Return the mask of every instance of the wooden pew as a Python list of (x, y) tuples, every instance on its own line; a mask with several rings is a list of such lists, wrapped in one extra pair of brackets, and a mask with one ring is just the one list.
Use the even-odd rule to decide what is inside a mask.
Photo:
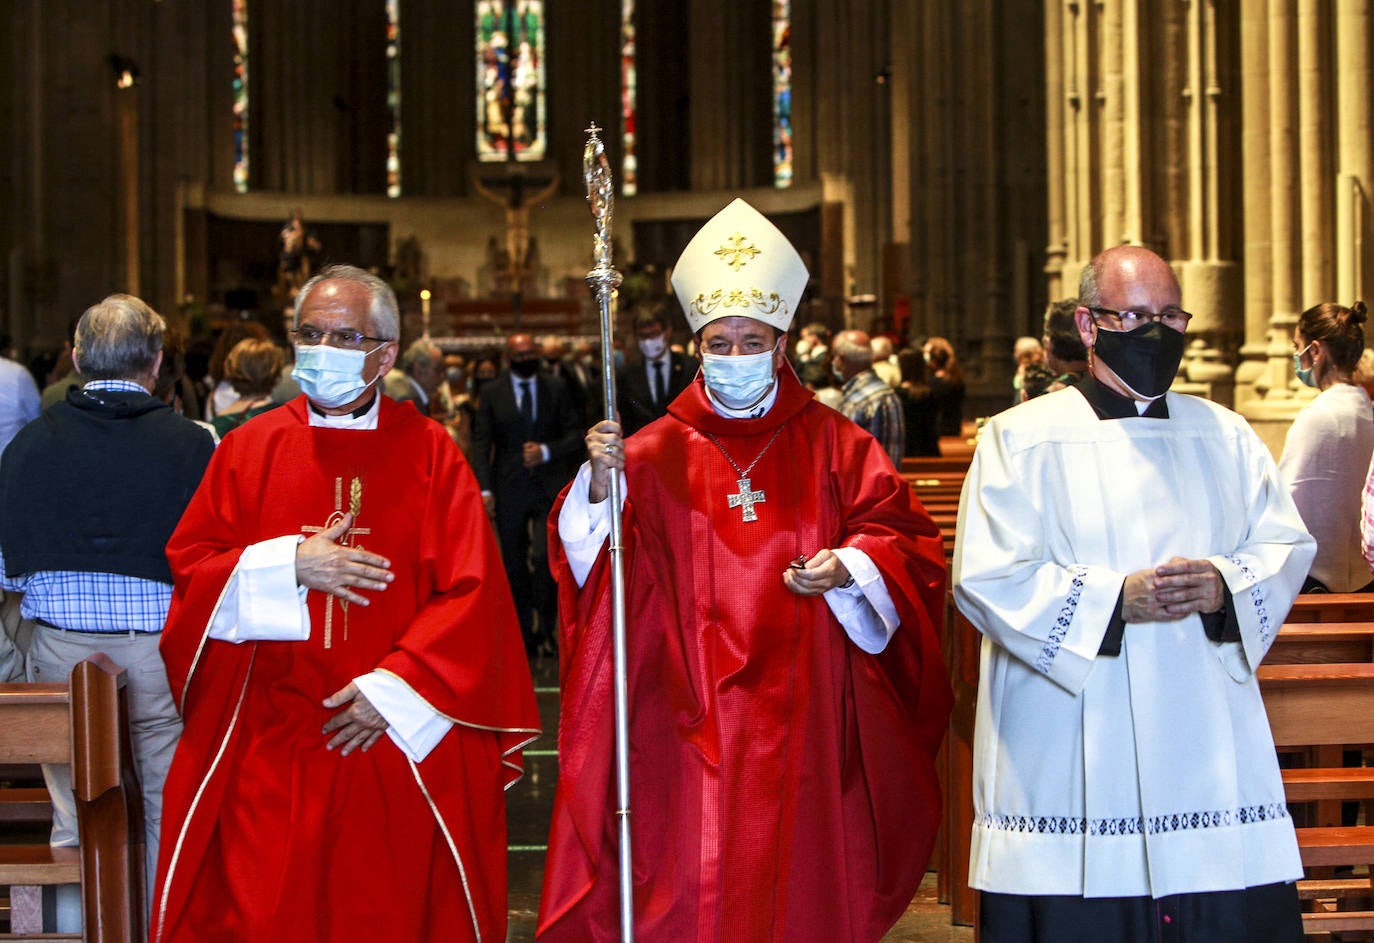
[(1334, 622), (1284, 623), (1264, 659), (1264, 665), (1291, 664), (1355, 663), (1374, 661), (1374, 622)]
[(1360, 594), (1299, 594), (1284, 623), (1340, 622), (1374, 622), (1374, 593)]
[(126, 672), (104, 655), (96, 655), (76, 665), (68, 684), (0, 684), (0, 763), (71, 763), (80, 839), (80, 848), (54, 848), (46, 844), (0, 844), (0, 884), (15, 887), (79, 883), (82, 887), (84, 934), (46, 934), (7, 935), (1, 939), (84, 940), (88, 943), (134, 943), (147, 937), (144, 913), (144, 827), (141, 791), (136, 778), (130, 737)]
[[(1256, 671), (1275, 743), (1279, 749), (1333, 745), (1358, 745), (1374, 742), (1374, 662), (1366, 661), (1355, 664), (1264, 664)], [(1312, 878), (1299, 883), (1300, 897), (1319, 902), (1319, 909), (1304, 914), (1304, 929), (1309, 934), (1374, 929), (1374, 910), (1339, 911), (1329, 901), (1358, 895), (1369, 908), (1370, 885), (1368, 877), (1349, 879)], [(1374, 865), (1374, 826), (1297, 828), (1299, 848), (1304, 866), (1309, 869), (1341, 865)], [(1284, 770), (1285, 790), (1290, 801), (1374, 798), (1374, 779), (1363, 769), (1330, 769)]]

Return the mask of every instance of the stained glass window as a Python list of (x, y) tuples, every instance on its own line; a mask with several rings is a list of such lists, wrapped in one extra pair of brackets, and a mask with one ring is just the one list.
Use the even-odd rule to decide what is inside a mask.
[(791, 112), (792, 76), (792, 65), (790, 43), (790, 0), (773, 0), (773, 72), (774, 94), (774, 152), (775, 186), (781, 188), (790, 186), (793, 178), (793, 146)]
[(634, 0), (622, 0), (621, 51), (621, 106), (623, 155), (622, 166), (621, 192), (625, 195), (634, 195), (637, 191), (636, 123), (637, 93), (634, 16)]
[(249, 127), (248, 86), (248, 19), (247, 0), (232, 0), (231, 14), (233, 49), (233, 84), (232, 129), (234, 152), (233, 181), (236, 192), (248, 191), (249, 173), (249, 150), (248, 131)]
[(544, 17), (542, 0), (476, 0), (477, 131), (476, 140), (478, 157), (482, 160), (538, 160), (544, 158), (546, 146), (544, 46)]
[(390, 126), (387, 137), (387, 152), (386, 169), (387, 183), (386, 192), (389, 197), (399, 197), (402, 191), (400, 154), (401, 142), (401, 91), (400, 24), (399, 0), (386, 0), (387, 22), (386, 49), (388, 76), (387, 102)]

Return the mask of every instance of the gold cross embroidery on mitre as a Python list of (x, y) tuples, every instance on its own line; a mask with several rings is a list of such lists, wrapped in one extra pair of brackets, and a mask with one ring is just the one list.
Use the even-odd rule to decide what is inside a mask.
[[(348, 513), (353, 514), (355, 526), (349, 528), (340, 538), (339, 545), (360, 548), (361, 544), (354, 542), (353, 538), (357, 535), (370, 535), (371, 529), (357, 527), (356, 522), (361, 510), (362, 485), (360, 478), (354, 477), (351, 481)], [(342, 478), (336, 476), (334, 486), (334, 509), (323, 527), (317, 526), (302, 526), (302, 532), (312, 534), (321, 532), (338, 524), (345, 516), (342, 500)], [(335, 598), (332, 594), (328, 594), (324, 632), (324, 646), (327, 650), (332, 647), (333, 613)], [(340, 599), (339, 603), (343, 616), (343, 639), (348, 641), (348, 601)]]
[(746, 237), (737, 232), (726, 240), (726, 244), (717, 249), (714, 254), (718, 256), (736, 272), (763, 251), (751, 243), (746, 245)]

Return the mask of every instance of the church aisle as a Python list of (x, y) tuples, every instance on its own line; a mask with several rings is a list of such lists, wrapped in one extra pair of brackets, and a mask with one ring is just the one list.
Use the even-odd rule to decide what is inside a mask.
[[(558, 711), (557, 664), (552, 658), (541, 658), (532, 665), (544, 735), (525, 751), (525, 777), (507, 793), (509, 841), (509, 925), (507, 943), (533, 943), (543, 866), (557, 775), (556, 735)], [(939, 904), (935, 896), (935, 874), (928, 873), (915, 899), (897, 925), (884, 938), (882, 943), (973, 943), (972, 928), (950, 926), (950, 908)]]

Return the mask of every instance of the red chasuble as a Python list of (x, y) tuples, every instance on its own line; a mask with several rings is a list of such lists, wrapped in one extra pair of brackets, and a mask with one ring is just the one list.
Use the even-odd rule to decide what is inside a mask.
[[(532, 685), (501, 560), (472, 474), (443, 427), (384, 397), (376, 431), (310, 428), (303, 397), (226, 435), (167, 548), (176, 588), (161, 648), (186, 727), (165, 786), (162, 852), (153, 910), (152, 941), (496, 941), (505, 938), (507, 916), (504, 789), (521, 775), (521, 747), (539, 733)], [(229, 644), (206, 636), (227, 579), (245, 547), (270, 538), (314, 532), (352, 510), (357, 518), (347, 541), (388, 557), (396, 580), (365, 607), (309, 592), (310, 639)], [(386, 734), (367, 752), (326, 751), (322, 726), (336, 711), (322, 707), (323, 699), (374, 668), (394, 674), (455, 725), (423, 762), (413, 764)]]
[[(642, 940), (815, 943), (878, 941), (913, 898), (933, 845), (941, 805), (934, 762), (952, 701), (938, 644), (946, 577), (940, 533), (874, 439), (838, 413), (817, 403), (785, 370), (778, 402), (757, 420), (723, 420), (711, 410), (700, 379), (671, 404), (668, 415), (628, 439), (625, 518), (635, 932)], [(563, 645), (560, 768), (538, 935), (543, 943), (608, 943), (619, 939), (610, 622), (609, 559), (605, 549), (580, 592), (559, 546), (550, 553), (559, 579)], [(900, 627), (882, 655), (867, 655), (848, 638), (822, 598), (796, 595), (781, 580), (788, 561), (842, 545), (862, 549), (876, 563), (900, 615)], [(763, 453), (748, 477), (763, 496), (750, 523), (729, 501), (741, 477), (705, 433), (714, 433), (741, 469)]]

